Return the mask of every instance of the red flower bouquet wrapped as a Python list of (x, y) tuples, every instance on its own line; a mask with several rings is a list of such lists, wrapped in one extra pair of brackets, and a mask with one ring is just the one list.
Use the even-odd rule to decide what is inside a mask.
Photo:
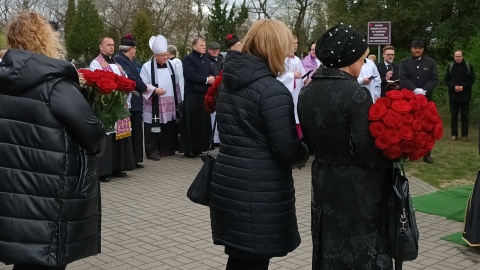
[(370, 107), (368, 118), (371, 122), (369, 129), (371, 134), (375, 139), (375, 144), (379, 149), (383, 150), (383, 155), (392, 160), (403, 162), (408, 159), (412, 161), (417, 160), (424, 156), (433, 149), (436, 140), (440, 140), (444, 132), (441, 119), (438, 113), (435, 103), (431, 101), (429, 103), (425, 95), (416, 95), (410, 90), (404, 89), (402, 90), (392, 90), (387, 92), (387, 97), (383, 97)]
[(129, 93), (138, 94), (135, 91), (135, 82), (125, 77), (120, 76), (110, 71), (97, 70), (93, 71), (86, 69), (79, 69), (80, 85), (82, 89), (82, 92), (92, 107), (93, 110), (98, 119), (104, 123), (106, 131), (111, 132), (115, 131), (115, 123), (119, 120), (131, 116), (126, 105), (126, 97)]

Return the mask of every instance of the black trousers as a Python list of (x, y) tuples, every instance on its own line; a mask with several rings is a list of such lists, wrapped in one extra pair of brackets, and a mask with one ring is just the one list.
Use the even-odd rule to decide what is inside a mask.
[(454, 102), (450, 101), (451, 123), (451, 132), (452, 136), (458, 136), (458, 115), (460, 111), (461, 121), (461, 136), (464, 137), (468, 137), (469, 121), (469, 102)]
[(143, 162), (143, 112), (139, 111), (130, 111), (131, 115), (130, 117), (132, 128), (131, 136), (132, 140), (134, 156), (135, 160), (136, 163), (140, 163)]
[(247, 259), (230, 256), (229, 257), (227, 263), (226, 270), (268, 270), (269, 263), (269, 259), (259, 260), (249, 260)]
[(24, 264), (15, 264), (12, 270), (64, 270), (66, 269), (66, 265), (65, 267), (55, 267), (38, 265)]

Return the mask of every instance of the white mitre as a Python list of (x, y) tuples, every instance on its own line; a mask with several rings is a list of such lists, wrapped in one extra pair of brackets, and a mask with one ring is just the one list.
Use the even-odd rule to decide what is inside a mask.
[(159, 36), (152, 36), (149, 41), (149, 45), (154, 54), (159, 54), (167, 52), (167, 46), (168, 46), (166, 38), (162, 35), (157, 35)]

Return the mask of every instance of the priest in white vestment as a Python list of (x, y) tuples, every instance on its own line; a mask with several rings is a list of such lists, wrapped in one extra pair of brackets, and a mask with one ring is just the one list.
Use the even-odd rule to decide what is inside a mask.
[(177, 108), (182, 101), (179, 82), (179, 72), (169, 59), (170, 55), (167, 50), (167, 41), (164, 36), (159, 35), (150, 39), (149, 44), (154, 55), (151, 60), (145, 63), (142, 67), (140, 75), (142, 79), (147, 86), (147, 91), (143, 93), (144, 101), (143, 111), (145, 148), (147, 159), (156, 160), (160, 160), (161, 157), (175, 154), (178, 148), (178, 143), (177, 118), (179, 117)]

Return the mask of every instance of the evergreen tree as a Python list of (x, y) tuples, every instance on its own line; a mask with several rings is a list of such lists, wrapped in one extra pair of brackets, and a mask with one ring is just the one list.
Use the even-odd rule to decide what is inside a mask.
[(67, 39), (67, 49), (70, 57), (76, 59), (83, 56), (86, 62), (90, 62), (99, 52), (98, 42), (104, 33), (104, 29), (103, 22), (99, 15), (97, 10), (91, 0), (79, 0), (75, 14), (72, 27)]
[(142, 63), (147, 61), (153, 54), (149, 46), (149, 41), (150, 37), (154, 35), (153, 22), (151, 19), (153, 17), (148, 14), (148, 10), (144, 9), (140, 9), (135, 15), (133, 19), (133, 34), (136, 41), (137, 46), (136, 57), (138, 61)]
[(67, 9), (65, 15), (64, 31), (65, 35), (65, 40), (67, 40), (69, 34), (72, 28), (75, 15), (75, 0), (68, 0), (68, 4)]
[(220, 0), (214, 0), (213, 7), (209, 16), (208, 15), (207, 38), (207, 42), (215, 41), (220, 43), (222, 50), (225, 50), (226, 48), (222, 41), (223, 41), (228, 34), (236, 34), (238, 28), (245, 22), (248, 17), (248, 9), (246, 5), (246, 1), (244, 0), (242, 5), (240, 8), (233, 6), (228, 10), (227, 2)]

